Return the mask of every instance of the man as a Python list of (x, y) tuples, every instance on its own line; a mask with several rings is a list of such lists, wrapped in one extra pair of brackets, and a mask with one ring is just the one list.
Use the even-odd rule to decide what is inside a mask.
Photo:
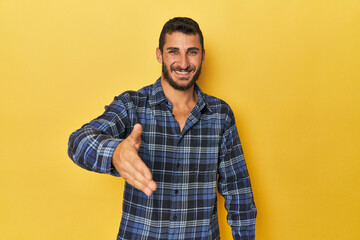
[(159, 39), (159, 46), (156, 50), (157, 59), (162, 65), (162, 75), (155, 83), (136, 92), (128, 91), (116, 97), (103, 114), (72, 134), (69, 141), (69, 155), (76, 164), (88, 170), (120, 176), (125, 179), (125, 183), (122, 218), (117, 239), (219, 239), (216, 186), (225, 199), (225, 205), (228, 212), (228, 222), (232, 228), (234, 239), (254, 239), (256, 211), (249, 178), (233, 114), (229, 106), (221, 100), (203, 93), (196, 82), (200, 74), (205, 55), (202, 32), (194, 20), (187, 18), (175, 18), (168, 21), (164, 26)]

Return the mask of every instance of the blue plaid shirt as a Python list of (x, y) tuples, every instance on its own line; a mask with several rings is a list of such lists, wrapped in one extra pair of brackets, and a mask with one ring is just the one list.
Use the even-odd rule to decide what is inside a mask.
[(217, 202), (216, 185), (218, 190), (225, 198), (225, 206), (228, 212), (227, 220), (232, 229), (234, 239), (248, 240), (255, 238), (255, 225), (256, 211), (248, 173), (232, 110), (224, 101), (203, 93), (196, 84), (195, 88), (198, 98), (198, 102), (190, 114), (182, 131), (172, 114), (172, 105), (164, 95), (159, 79), (155, 84), (145, 87), (138, 91), (128, 91), (115, 98), (102, 115), (85, 125), (70, 136), (68, 153), (71, 159), (78, 165), (88, 170), (120, 176), (112, 164), (112, 154), (117, 145), (130, 134), (136, 122), (142, 124), (143, 130), (141, 138), (141, 144), (138, 154), (152, 172), (154, 180), (157, 184), (157, 190), (149, 197), (129, 184), (125, 184), (124, 193), (122, 218), (118, 235), (118, 239), (177, 239), (220, 239), (217, 212)]

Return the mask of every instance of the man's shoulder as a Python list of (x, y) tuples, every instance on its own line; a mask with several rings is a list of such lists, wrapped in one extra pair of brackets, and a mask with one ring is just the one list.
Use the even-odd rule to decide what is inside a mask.
[(229, 129), (235, 126), (236, 129), (235, 120), (235, 118), (234, 113), (229, 104), (222, 99), (206, 94), (204, 94), (204, 99), (205, 97), (208, 107), (212, 110), (208, 112), (216, 119), (220, 119), (224, 125), (224, 129)]
[(209, 108), (210, 108), (212, 112), (223, 113), (225, 114), (232, 113), (232, 110), (229, 104), (225, 101), (224, 100), (214, 96), (204, 93), (203, 92), (204, 98), (205, 98)]
[(128, 90), (122, 93), (114, 98), (114, 101), (119, 101), (125, 103), (130, 103), (139, 104), (140, 102), (144, 102), (148, 99), (148, 95), (152, 92), (151, 91), (153, 85), (148, 85), (136, 91), (134, 90)]

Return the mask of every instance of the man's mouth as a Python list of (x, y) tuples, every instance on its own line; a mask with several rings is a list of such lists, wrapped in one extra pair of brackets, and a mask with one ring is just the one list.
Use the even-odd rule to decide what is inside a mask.
[(186, 75), (190, 74), (191, 71), (181, 70), (175, 70), (176, 73), (180, 75)]
[(195, 72), (195, 68), (190, 66), (184, 69), (177, 67), (172, 68), (171, 70), (175, 72), (176, 74), (184, 77), (188, 77), (194, 70)]

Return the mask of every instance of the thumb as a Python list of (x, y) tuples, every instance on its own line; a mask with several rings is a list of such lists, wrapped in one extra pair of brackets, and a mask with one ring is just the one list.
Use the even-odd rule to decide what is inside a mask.
[(133, 144), (134, 144), (136, 148), (139, 148), (141, 143), (142, 126), (141, 124), (135, 124), (135, 125), (129, 137), (132, 143)]

